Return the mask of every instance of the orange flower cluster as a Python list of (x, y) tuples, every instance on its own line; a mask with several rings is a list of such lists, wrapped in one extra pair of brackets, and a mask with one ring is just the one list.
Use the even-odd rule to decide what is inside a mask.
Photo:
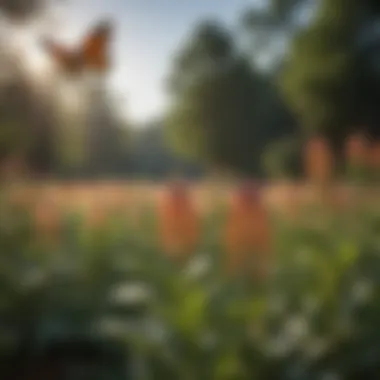
[[(344, 157), (348, 168), (351, 173), (364, 173), (373, 174), (377, 176), (380, 175), (380, 140), (371, 141), (362, 133), (358, 132), (352, 134), (345, 139), (344, 150)], [(321, 184), (325, 184), (332, 178), (335, 165), (333, 152), (326, 138), (319, 136), (310, 139), (306, 145), (304, 153), (304, 161), (305, 171), (309, 180), (315, 183)]]
[(373, 169), (376, 174), (380, 174), (380, 140), (372, 143), (369, 150), (368, 161), (369, 166), (372, 171)]
[[(119, 205), (118, 211), (123, 212), (121, 205), (128, 205), (123, 199), (123, 194), (116, 191), (111, 192), (104, 188), (103, 197), (95, 198), (84, 188), (78, 187), (68, 188), (69, 192), (53, 186), (42, 191), (15, 194), (13, 198), (14, 202), (22, 200), (30, 204), (34, 219), (36, 232), (41, 236), (43, 242), (53, 248), (60, 241), (64, 211), (77, 210), (78, 206), (83, 211), (85, 227), (95, 231), (103, 226), (111, 219), (115, 206)], [(227, 268), (232, 272), (245, 267), (249, 260), (256, 260), (257, 267), (268, 264), (268, 258), (271, 251), (271, 228), (267, 211), (263, 204), (255, 187), (248, 183), (239, 188), (232, 195), (232, 203), (227, 216), (226, 225), (221, 238), (227, 254), (226, 261)], [(159, 239), (164, 251), (170, 256), (181, 261), (196, 251), (197, 247), (200, 242), (203, 212), (196, 206), (187, 186), (179, 181), (169, 185), (162, 194), (157, 210)]]
[(345, 157), (349, 166), (362, 167), (366, 166), (368, 158), (368, 150), (369, 146), (367, 137), (360, 133), (355, 133), (347, 138), (345, 145)]
[(161, 242), (166, 252), (173, 257), (182, 259), (194, 251), (199, 241), (200, 235), (200, 217), (193, 203), (186, 186), (182, 183), (176, 183), (169, 186), (168, 190), (164, 193), (158, 208), (158, 223)]
[(318, 183), (323, 184), (329, 181), (333, 175), (334, 169), (334, 157), (331, 149), (326, 139), (320, 136), (316, 136), (308, 141), (304, 154), (305, 170), (308, 178), (312, 181)]
[[(267, 210), (264, 206), (255, 187), (248, 183), (242, 186), (233, 194), (232, 201), (227, 218), (223, 239), (223, 244), (226, 250), (226, 268), (230, 274), (234, 274), (252, 264), (252, 270), (258, 274), (264, 276), (268, 270), (272, 239), (272, 231)], [(158, 215), (158, 223), (161, 242), (165, 252), (175, 258), (184, 259), (195, 250), (200, 237), (200, 217), (185, 186), (178, 183), (170, 187), (161, 200)]]
[(345, 145), (345, 156), (347, 163), (348, 167), (352, 169), (361, 169), (372, 173), (376, 175), (380, 174), (380, 140), (375, 140), (371, 142), (369, 140), (364, 134), (359, 133), (355, 133), (347, 138)]
[[(271, 251), (271, 228), (267, 211), (260, 198), (257, 189), (251, 184), (245, 184), (233, 194), (231, 206), (229, 210), (225, 234), (225, 244), (227, 256), (227, 268), (230, 273), (234, 273), (252, 264), (262, 273), (267, 271), (268, 258)], [(253, 258), (256, 263), (249, 263)]]

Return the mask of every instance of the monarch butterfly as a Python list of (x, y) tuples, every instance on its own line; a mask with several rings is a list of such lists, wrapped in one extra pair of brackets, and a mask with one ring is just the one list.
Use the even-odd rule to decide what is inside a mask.
[(92, 70), (101, 73), (103, 73), (109, 69), (110, 64), (107, 52), (107, 49), (112, 30), (112, 25), (110, 21), (102, 21), (84, 38), (82, 43), (79, 47), (72, 49), (68, 48), (48, 39), (43, 42), (45, 48), (58, 66), (64, 73), (73, 75), (82, 73), (85, 70)]

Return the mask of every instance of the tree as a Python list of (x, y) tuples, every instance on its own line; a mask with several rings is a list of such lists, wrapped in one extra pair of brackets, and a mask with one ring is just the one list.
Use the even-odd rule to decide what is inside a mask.
[(304, 135), (319, 133), (326, 135), (336, 148), (339, 148), (345, 136), (353, 129), (362, 128), (363, 132), (370, 134), (379, 133), (376, 125), (379, 120), (380, 113), (375, 109), (374, 104), (379, 104), (379, 81), (368, 66), (374, 55), (368, 53), (368, 42), (365, 36), (373, 21), (373, 12), (369, 12), (371, 6), (376, 4), (372, 1), (336, 0), (321, 0), (317, 12), (310, 25), (299, 33), (293, 41), (280, 83), (285, 99), (298, 118)]
[[(33, 171), (44, 172), (51, 170), (55, 166), (54, 141), (54, 130), (55, 118), (49, 105), (45, 104), (41, 98), (35, 96), (35, 92), (33, 86), (20, 68), (13, 76), (8, 78), (6, 82), (0, 83), (0, 160), (5, 160), (10, 156), (17, 154), (23, 156)], [(0, 61), (0, 71), (2, 66)]]
[(260, 6), (252, 6), (243, 12), (241, 19), (242, 33), (245, 48), (250, 56), (256, 67), (261, 71), (272, 73), (276, 73), (281, 66), (288, 42), (299, 28), (304, 18), (298, 16), (310, 8), (311, 0), (267, 0)]
[(120, 174), (121, 172), (125, 172), (129, 157), (129, 129), (125, 123), (119, 118), (116, 110), (114, 100), (109, 95), (108, 90), (103, 87), (94, 91), (90, 89), (89, 99), (90, 103), (88, 108), (85, 128), (88, 132), (84, 140), (83, 150), (86, 157), (83, 167), (83, 174), (86, 174), (97, 177), (101, 177)]
[(265, 174), (272, 176), (295, 174), (299, 171), (296, 163), (298, 158), (301, 141), (297, 133), (297, 127), (295, 117), (282, 97), (277, 85), (279, 75), (282, 69), (286, 55), (287, 47), (295, 34), (307, 20), (313, 8), (313, 1), (307, 0), (268, 0), (256, 6), (252, 5), (242, 13), (240, 23), (241, 27), (238, 34), (242, 42), (243, 51), (248, 57), (255, 70), (267, 79), (267, 90), (261, 93), (260, 120), (257, 125), (261, 135), (258, 139), (264, 148), (261, 157), (260, 166)]
[[(20, 157), (22, 161), (27, 161), (27, 167), (33, 171), (42, 172), (51, 171), (56, 163), (56, 156), (54, 150), (55, 133), (54, 128), (56, 121), (51, 105), (40, 96), (37, 88), (26, 71), (24, 71), (20, 62), (24, 58), (8, 47), (12, 45), (11, 37), (7, 34), (0, 39), (0, 48), (3, 53), (0, 57), (0, 164), (6, 164), (8, 159), (13, 159), (14, 155)], [(13, 23), (17, 26), (25, 27), (28, 21), (33, 21), (46, 10), (56, 0), (0, 0), (0, 26), (7, 28)]]
[(218, 23), (209, 21), (201, 23), (179, 54), (175, 61), (173, 71), (169, 79), (173, 105), (169, 113), (166, 124), (169, 140), (177, 151), (191, 157), (195, 157), (213, 168), (225, 169), (246, 174), (257, 173), (259, 165), (258, 157), (263, 147), (257, 139), (259, 132), (257, 125), (258, 117), (261, 105), (261, 94), (268, 88), (266, 80), (255, 73), (248, 62), (238, 51), (229, 30)]

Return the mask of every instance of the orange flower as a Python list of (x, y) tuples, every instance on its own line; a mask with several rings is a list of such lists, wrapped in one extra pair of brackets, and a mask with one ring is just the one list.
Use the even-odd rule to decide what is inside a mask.
[(380, 140), (374, 142), (371, 146), (369, 150), (368, 159), (368, 164), (372, 170), (379, 172), (380, 172)]
[(358, 167), (366, 165), (368, 153), (368, 140), (365, 135), (360, 133), (356, 133), (348, 137), (345, 144), (345, 157), (349, 165)]
[(17, 178), (24, 177), (27, 173), (27, 169), (25, 161), (22, 155), (18, 154), (19, 153), (14, 153), (6, 158), (5, 160), (1, 161), (0, 166), (0, 178), (10, 180)]
[(234, 273), (243, 267), (255, 252), (262, 255), (256, 257), (256, 262), (265, 272), (268, 268), (268, 255), (271, 250), (271, 229), (267, 211), (260, 199), (257, 192), (252, 186), (248, 184), (239, 189), (237, 193), (234, 194), (227, 221), (225, 237), (228, 270)]
[(310, 180), (321, 183), (325, 183), (332, 177), (334, 168), (334, 159), (333, 154), (329, 145), (326, 139), (322, 137), (318, 136), (311, 139), (306, 146), (304, 159), (305, 165), (305, 169), (306, 173)]
[(190, 253), (195, 249), (200, 237), (200, 223), (199, 216), (185, 185), (181, 183), (176, 183), (169, 187), (168, 191), (164, 193), (158, 208), (158, 223), (160, 240), (165, 250), (170, 256), (182, 258)]

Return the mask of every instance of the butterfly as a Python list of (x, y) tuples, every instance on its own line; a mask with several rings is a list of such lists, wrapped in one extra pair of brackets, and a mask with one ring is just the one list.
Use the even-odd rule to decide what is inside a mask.
[(110, 62), (107, 50), (111, 36), (112, 30), (112, 25), (110, 21), (102, 21), (93, 28), (83, 40), (79, 47), (73, 48), (69, 48), (49, 39), (45, 39), (43, 42), (44, 48), (51, 57), (58, 67), (64, 74), (73, 75), (81, 74), (87, 70), (99, 73), (103, 73), (109, 70)]

